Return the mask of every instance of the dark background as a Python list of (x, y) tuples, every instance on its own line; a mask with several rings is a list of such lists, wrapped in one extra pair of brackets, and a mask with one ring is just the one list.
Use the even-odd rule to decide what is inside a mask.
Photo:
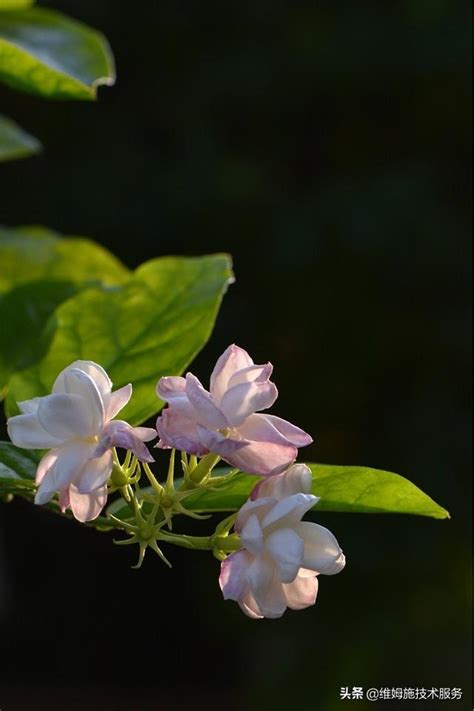
[[(0, 220), (7, 225), (37, 223), (98, 239), (131, 266), (160, 255), (228, 251), (234, 256), (237, 281), (226, 298), (214, 335), (192, 369), (206, 381), (217, 356), (232, 340), (247, 348), (257, 362), (272, 359), (281, 394), (276, 411), (316, 435), (316, 443), (302, 455), (309, 461), (372, 465), (406, 475), (452, 512), (451, 521), (380, 515), (321, 514), (317, 519), (335, 532), (348, 557), (347, 567), (339, 577), (321, 579), (318, 605), (302, 613), (288, 612), (281, 621), (250, 622), (233, 603), (223, 601), (217, 583), (218, 563), (208, 554), (166, 549), (175, 566), (172, 572), (150, 554), (140, 572), (130, 570), (136, 551), (113, 546), (110, 535), (90, 531), (20, 501), (0, 507), (0, 708), (4, 711), (23, 709), (286, 709), (399, 708), (401, 704), (339, 701), (339, 687), (464, 687), (465, 699), (452, 708), (470, 708), (469, 654), (470, 488), (470, 182), (469, 1), (425, 0), (302, 3), (287, 1), (219, 2), (65, 0), (49, 3), (105, 31), (115, 52), (119, 79), (115, 88), (101, 90), (99, 104), (50, 103), (0, 88), (0, 107), (46, 144), (44, 156), (0, 167)], [(411, 702), (416, 709), (439, 705)]]

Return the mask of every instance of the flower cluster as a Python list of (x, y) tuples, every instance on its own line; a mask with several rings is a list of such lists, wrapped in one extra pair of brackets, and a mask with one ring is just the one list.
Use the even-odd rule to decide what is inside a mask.
[[(132, 519), (121, 520), (108, 516), (132, 537), (122, 543), (137, 542), (140, 546), (140, 564), (148, 545), (166, 561), (156, 541), (161, 540), (181, 545), (212, 549), (221, 560), (220, 584), (225, 599), (235, 600), (250, 618), (280, 617), (288, 607), (299, 610), (315, 603), (319, 574), (335, 574), (345, 566), (344, 556), (334, 536), (322, 526), (300, 520), (320, 500), (311, 493), (312, 474), (306, 465), (295, 464), (298, 448), (312, 443), (311, 437), (297, 426), (266, 412), (275, 402), (279, 392), (271, 380), (272, 364), (256, 365), (246, 351), (232, 344), (219, 359), (211, 376), (209, 392), (191, 372), (184, 377), (163, 377), (157, 385), (157, 396), (167, 403), (154, 428), (136, 427), (115, 418), (133, 396), (131, 384), (113, 392), (111, 381), (104, 369), (92, 361), (76, 361), (58, 375), (50, 395), (19, 403), (20, 414), (8, 419), (8, 432), (15, 446), (45, 451), (36, 471), (36, 504), (47, 504), (57, 495), (57, 503), (63, 513), (70, 508), (75, 518), (84, 523), (96, 519), (104, 508), (109, 492), (119, 490), (130, 510)], [(198, 516), (185, 508), (185, 500), (194, 490), (232, 479), (237, 470), (259, 477), (249, 499), (229, 522), (218, 526), (215, 536), (204, 538), (177, 535), (163, 531), (175, 513)], [(145, 444), (158, 437), (158, 448), (173, 450), (166, 485), (158, 483), (149, 466), (154, 460)], [(177, 488), (174, 483), (174, 450), (181, 450), (185, 479)], [(219, 478), (211, 474), (220, 458), (237, 469)], [(142, 468), (151, 484), (151, 493), (144, 493), (139, 485)], [(115, 448), (128, 450), (122, 465)], [(146, 500), (154, 504), (148, 514), (143, 506)]]

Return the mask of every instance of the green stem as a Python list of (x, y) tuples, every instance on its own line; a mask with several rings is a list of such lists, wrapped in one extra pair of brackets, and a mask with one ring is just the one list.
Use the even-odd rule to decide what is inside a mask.
[[(200, 484), (203, 479), (208, 475), (219, 462), (222, 458), (220, 456), (212, 453), (209, 453), (202, 458), (199, 463), (189, 474), (189, 484)], [(184, 488), (190, 488), (185, 484)]]
[(239, 537), (235, 534), (228, 536), (210, 536), (206, 537), (202, 536), (192, 536), (181, 534), (174, 534), (163, 531), (160, 531), (159, 540), (189, 549), (202, 550), (211, 550), (217, 548), (226, 552), (231, 552), (239, 550), (241, 546)]

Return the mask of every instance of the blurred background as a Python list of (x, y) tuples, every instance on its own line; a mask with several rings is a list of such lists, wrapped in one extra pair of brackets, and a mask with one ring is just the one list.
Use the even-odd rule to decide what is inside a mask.
[[(117, 87), (101, 90), (99, 104), (50, 103), (0, 87), (0, 106), (47, 146), (42, 157), (0, 167), (0, 221), (6, 225), (41, 223), (70, 235), (88, 235), (111, 249), (130, 267), (162, 254), (194, 255), (224, 250), (233, 254), (237, 281), (227, 296), (213, 337), (192, 368), (206, 382), (217, 356), (233, 341), (248, 349), (257, 362), (272, 360), (280, 393), (277, 412), (315, 435), (315, 444), (302, 454), (307, 461), (368, 465), (405, 474), (451, 512), (451, 521), (372, 515), (320, 514), (318, 520), (335, 532), (348, 558), (347, 568), (339, 577), (321, 579), (318, 605), (302, 613), (288, 612), (281, 621), (250, 621), (230, 602), (224, 603), (217, 583), (218, 563), (208, 554), (166, 549), (175, 567), (172, 572), (149, 554), (141, 571), (131, 570), (137, 551), (113, 546), (111, 536), (88, 530), (20, 501), (0, 507), (0, 708), (4, 711), (39, 709), (287, 709), (332, 711), (357, 703), (340, 700), (340, 687), (463, 687), (465, 698), (454, 707), (470, 708), (470, 219), (470, 3), (465, 0), (418, 0), (302, 3), (289, 0), (190, 3), (173, 0), (136, 4), (115, 0), (60, 0), (48, 3), (104, 31), (115, 51), (118, 73)], [(379, 708), (399, 708), (401, 702), (384, 701)], [(358, 700), (357, 708), (377, 707)], [(419, 709), (438, 705), (419, 701)]]

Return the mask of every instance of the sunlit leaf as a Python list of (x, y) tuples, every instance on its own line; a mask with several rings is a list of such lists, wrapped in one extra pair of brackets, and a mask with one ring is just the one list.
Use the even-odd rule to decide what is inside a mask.
[(5, 396), (9, 378), (14, 371), (31, 366), (46, 352), (54, 331), (54, 322), (49, 329), (44, 328), (51, 315), (60, 304), (79, 290), (93, 284), (98, 284), (112, 287), (127, 280), (130, 273), (114, 256), (98, 245), (86, 239), (74, 238), (61, 238), (53, 232), (39, 228), (5, 229), (0, 228), (0, 263), (2, 267), (0, 276), (0, 400)]
[(110, 286), (122, 283), (128, 278), (130, 273), (115, 256), (99, 245), (88, 239), (71, 237), (64, 238), (51, 230), (39, 227), (6, 228), (0, 226), (0, 294), (25, 283), (37, 280), (61, 280), (76, 283), (103, 284)]
[(32, 6), (35, 2), (35, 0), (0, 0), (0, 12), (4, 11), (19, 10), (28, 8)]
[(0, 79), (12, 87), (37, 94), (47, 98), (92, 100), (96, 97), (98, 85), (113, 85), (115, 74), (113, 57), (106, 39), (98, 32), (55, 11), (37, 8), (27, 10), (0, 13)]
[(0, 114), (0, 162), (4, 162), (24, 158), (36, 154), (41, 151), (41, 145), (39, 141), (19, 127), (16, 123)]
[(134, 387), (134, 398), (120, 416), (134, 424), (142, 422), (159, 411), (163, 405), (155, 393), (156, 382), (163, 375), (179, 375), (206, 343), (211, 333), (223, 295), (232, 279), (230, 258), (224, 254), (198, 258), (160, 258), (142, 265), (127, 283), (113, 290), (92, 288), (82, 292), (59, 306), (54, 315), (53, 336), (48, 350), (43, 359), (31, 368), (13, 375), (9, 384), (7, 412), (15, 413), (15, 402), (49, 393), (53, 382), (62, 369), (78, 358), (96, 361), (106, 368), (117, 388), (131, 382)]

